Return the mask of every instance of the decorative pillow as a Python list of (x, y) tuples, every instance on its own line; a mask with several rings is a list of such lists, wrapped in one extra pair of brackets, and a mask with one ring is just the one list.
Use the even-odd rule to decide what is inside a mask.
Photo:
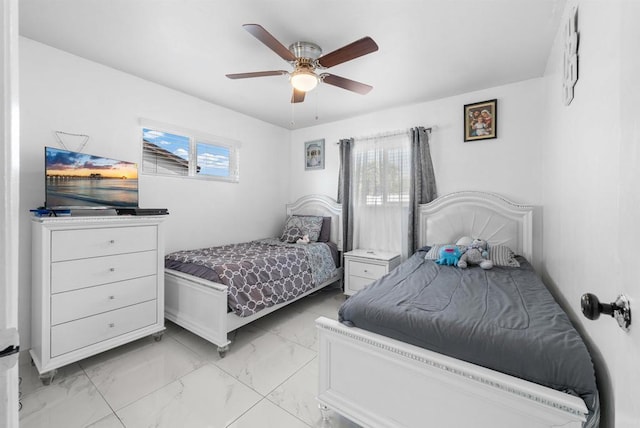
[[(440, 249), (445, 246), (451, 245), (453, 244), (434, 244), (427, 253), (424, 258), (427, 260), (438, 260), (440, 257)], [(465, 246), (457, 245), (457, 246), (461, 252), (467, 247)]]
[(415, 251), (418, 252), (429, 252), (432, 247), (428, 245), (422, 247)]
[(501, 245), (489, 245), (489, 259), (493, 262), (494, 266), (516, 267), (520, 267), (519, 262), (515, 258), (515, 254), (509, 247)]
[(437, 260), (439, 257), (439, 248), (442, 246), (437, 244), (432, 246), (431, 246), (424, 258), (427, 260)]
[[(331, 225), (332, 217), (322, 217), (323, 221), (322, 226), (317, 242), (330, 242), (331, 238)], [(297, 214), (293, 217), (318, 217), (311, 215), (297, 215)]]
[[(509, 247), (502, 245), (493, 245), (489, 244), (489, 259), (493, 262), (494, 266), (513, 267), (520, 267), (519, 263), (515, 258), (515, 254)], [(425, 256), (425, 260), (437, 260), (440, 258), (439, 254), (440, 248), (447, 244), (437, 244), (430, 249)], [(462, 252), (466, 249), (466, 246), (457, 245)]]
[(294, 243), (305, 235), (308, 235), (311, 242), (316, 242), (319, 237), (323, 222), (323, 217), (319, 216), (290, 216), (285, 225), (283, 233), (280, 239), (282, 242)]
[(332, 218), (330, 217), (323, 217), (322, 227), (318, 238), (317, 242), (330, 242), (331, 234), (331, 222)]

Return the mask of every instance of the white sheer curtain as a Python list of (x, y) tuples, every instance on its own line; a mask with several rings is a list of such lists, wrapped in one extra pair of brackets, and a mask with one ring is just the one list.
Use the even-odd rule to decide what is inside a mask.
[(353, 215), (353, 248), (394, 251), (401, 254), (404, 260), (408, 257), (408, 218), (410, 183), (410, 144), (411, 140), (410, 131), (408, 130), (354, 139), (352, 157), (352, 172), (351, 183)]

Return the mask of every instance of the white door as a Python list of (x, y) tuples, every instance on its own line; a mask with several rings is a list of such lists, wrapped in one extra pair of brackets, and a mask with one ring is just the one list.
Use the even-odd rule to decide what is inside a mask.
[(11, 428), (18, 426), (18, 366), (17, 361), (19, 344), (17, 328), (18, 314), (18, 260), (19, 172), (19, 115), (18, 92), (18, 0), (0, 0), (0, 42), (2, 46), (2, 55), (0, 59), (0, 97), (2, 101), (0, 109), (0, 177), (1, 182), (0, 191), (0, 426)]

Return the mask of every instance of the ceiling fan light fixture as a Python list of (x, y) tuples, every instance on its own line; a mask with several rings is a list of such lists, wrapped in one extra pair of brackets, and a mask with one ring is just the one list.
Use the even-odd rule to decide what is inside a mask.
[(293, 87), (297, 90), (305, 92), (308, 92), (314, 89), (318, 84), (318, 76), (312, 71), (306, 68), (299, 68), (291, 73), (290, 81)]

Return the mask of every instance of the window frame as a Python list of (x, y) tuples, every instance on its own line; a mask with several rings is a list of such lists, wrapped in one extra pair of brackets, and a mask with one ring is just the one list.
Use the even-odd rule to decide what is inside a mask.
[[(401, 177), (401, 180), (410, 180), (410, 148), (396, 147), (389, 147), (381, 150), (373, 148), (360, 152), (354, 151), (354, 162), (358, 163), (358, 156), (365, 158), (374, 158), (374, 160), (364, 159), (375, 164), (375, 155), (377, 151), (381, 151), (383, 159), (381, 163), (384, 168), (388, 168), (395, 163), (394, 157), (398, 157), (401, 163), (408, 163), (401, 166), (403, 170), (407, 170), (407, 177)], [(410, 200), (410, 183), (399, 183), (400, 190), (406, 187), (407, 193), (392, 193), (392, 189), (387, 185), (389, 184), (385, 178), (385, 186), (382, 187), (382, 193), (379, 195), (364, 195), (364, 206), (369, 207), (382, 207), (399, 204), (408, 205)], [(396, 199), (393, 200), (392, 195)]]
[[(140, 174), (152, 176), (157, 176), (175, 178), (181, 178), (218, 181), (234, 183), (239, 183), (240, 179), (240, 161), (239, 163), (241, 143), (238, 141), (194, 130), (150, 120), (146, 119), (140, 119), (139, 124), (139, 128), (141, 155), (141, 166), (139, 169)], [(144, 129), (173, 134), (187, 138), (189, 142), (189, 158), (184, 160), (188, 162), (188, 170), (187, 175), (171, 174), (159, 172), (145, 171), (144, 166), (144, 157), (145, 153), (144, 144)], [(197, 157), (199, 144), (207, 145), (213, 147), (223, 148), (229, 151), (229, 176), (203, 175), (198, 174), (197, 169), (198, 164)]]

